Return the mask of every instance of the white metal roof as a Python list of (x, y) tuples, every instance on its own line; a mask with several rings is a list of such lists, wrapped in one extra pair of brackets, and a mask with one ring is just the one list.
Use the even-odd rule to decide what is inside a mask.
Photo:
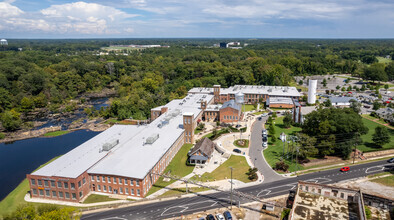
[(292, 98), (276, 97), (269, 97), (271, 98), (267, 99), (267, 104), (290, 104), (290, 105), (294, 104)]
[[(179, 100), (171, 102), (165, 106), (169, 108), (167, 113), (162, 115), (151, 123), (140, 127), (137, 134), (130, 139), (93, 167), (87, 173), (114, 175), (130, 177), (142, 179), (146, 176), (159, 160), (169, 149), (173, 144), (183, 133), (184, 129), (178, 125), (183, 125), (183, 113), (191, 113), (196, 117), (201, 112), (200, 105), (198, 102), (203, 96), (202, 94), (198, 95), (189, 95), (186, 102)], [(180, 113), (170, 119), (168, 124), (163, 125), (161, 128), (157, 126), (168, 116), (172, 114), (176, 109), (181, 110)], [(152, 134), (158, 134), (159, 138), (152, 144), (144, 144), (145, 140)], [(212, 94), (204, 98), (208, 102), (213, 98)], [(183, 105), (179, 105), (179, 103), (184, 103)]]
[[(220, 94), (235, 94), (239, 92), (241, 92), (245, 94), (266, 94), (272, 96), (283, 96), (300, 97), (301, 95), (295, 87), (281, 86), (273, 86), (253, 85), (237, 85), (227, 88), (221, 88), (220, 90)], [(212, 94), (213, 92), (213, 88), (209, 88), (197, 87), (198, 88), (193, 88), (189, 90), (189, 94)]]
[(133, 134), (138, 130), (138, 126), (116, 125), (99, 134), (77, 147), (40, 169), (31, 174), (33, 175), (52, 176), (58, 176), (62, 177), (75, 178), (79, 176), (108, 154), (111, 151), (105, 151), (99, 152), (103, 145), (115, 139), (119, 140), (120, 144), (114, 147), (113, 150), (117, 148), (122, 143), (126, 142), (128, 138), (130, 138), (129, 134)]
[[(33, 173), (33, 175), (52, 176), (75, 178), (79, 176), (88, 169), (88, 173), (102, 174), (123, 176), (143, 179), (153, 167), (184, 131), (183, 127), (178, 125), (183, 124), (183, 119), (182, 112), (188, 112), (193, 114), (196, 118), (201, 111), (199, 100), (204, 99), (208, 102), (212, 100), (212, 95), (199, 94), (195, 95), (189, 95), (181, 100), (174, 100), (166, 105), (168, 111), (148, 125), (115, 125), (82, 144), (49, 164)], [(108, 151), (101, 151), (103, 145), (110, 142), (118, 144)], [(154, 133), (160, 137), (151, 144), (145, 144), (147, 138), (151, 137)]]

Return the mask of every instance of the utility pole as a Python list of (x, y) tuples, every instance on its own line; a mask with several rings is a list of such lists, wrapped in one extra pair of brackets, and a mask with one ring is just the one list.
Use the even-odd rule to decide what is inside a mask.
[(357, 132), (355, 133), (356, 137), (354, 145), (354, 149), (353, 160), (353, 165), (355, 163), (355, 159), (357, 147), (358, 139), (358, 133)]
[(231, 188), (230, 203), (230, 210), (232, 210), (232, 204), (233, 190), (233, 182), (232, 173), (233, 169), (234, 168), (230, 167), (231, 173)]
[(297, 145), (296, 150), (296, 176), (299, 176), (297, 175), (298, 167), (298, 155), (299, 149)]

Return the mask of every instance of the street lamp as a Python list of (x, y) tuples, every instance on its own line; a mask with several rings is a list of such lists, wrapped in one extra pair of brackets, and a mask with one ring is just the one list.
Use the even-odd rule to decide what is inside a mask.
[(280, 135), (280, 138), (283, 143), (283, 148), (282, 161), (284, 159), (285, 149), (286, 135), (283, 131)]
[(229, 167), (231, 171), (231, 190), (230, 205), (230, 210), (232, 210), (232, 203), (233, 189), (233, 180), (232, 175), (233, 167)]

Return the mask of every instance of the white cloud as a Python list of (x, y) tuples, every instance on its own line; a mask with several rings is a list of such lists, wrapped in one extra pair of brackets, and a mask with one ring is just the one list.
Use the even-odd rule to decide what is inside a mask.
[(15, 17), (20, 15), (24, 13), (24, 12), (17, 7), (14, 6), (7, 2), (0, 2), (0, 18), (4, 18)]

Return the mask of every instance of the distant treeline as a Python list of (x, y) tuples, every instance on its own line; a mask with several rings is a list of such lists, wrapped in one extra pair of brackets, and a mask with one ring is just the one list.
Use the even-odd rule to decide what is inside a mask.
[[(144, 119), (149, 117), (151, 108), (164, 104), (173, 99), (183, 97), (190, 88), (220, 84), (224, 87), (236, 84), (287, 85), (295, 85), (292, 76), (322, 74), (349, 73), (369, 79), (385, 81), (394, 79), (394, 65), (392, 61), (387, 63), (378, 63), (377, 57), (394, 56), (394, 40), (301, 40), (285, 39), (281, 40), (269, 39), (101, 39), (66, 40), (17, 40), (9, 39), (9, 46), (0, 48), (0, 118), (7, 131), (19, 128), (22, 122), (9, 126), (8, 121), (20, 118), (20, 114), (32, 111), (36, 108), (48, 108), (52, 111), (72, 110), (71, 100), (86, 92), (99, 91), (105, 88), (115, 89), (118, 95), (108, 109), (97, 112), (87, 111), (91, 114), (108, 117)], [(97, 55), (101, 47), (127, 44), (154, 44), (169, 45), (171, 48), (155, 48), (138, 51), (128, 51), (129, 56), (119, 55), (114, 51), (102, 56)], [(215, 43), (237, 41), (249, 45), (239, 50), (210, 47)]]

